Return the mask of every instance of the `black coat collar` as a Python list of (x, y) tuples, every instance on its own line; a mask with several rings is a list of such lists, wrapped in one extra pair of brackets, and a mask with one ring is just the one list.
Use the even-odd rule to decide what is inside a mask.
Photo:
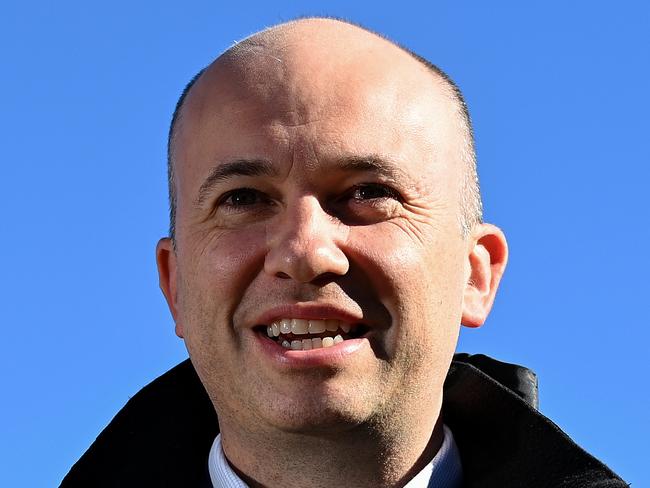
[[(537, 411), (537, 382), (534, 373), (523, 367), (496, 361), (486, 356), (457, 354), (451, 366), (445, 385), (443, 408), (444, 421), (451, 429), (461, 454), (466, 488), (551, 487), (576, 487), (620, 488), (628, 486), (609, 469), (579, 447), (553, 423)], [(212, 442), (218, 431), (218, 422), (211, 403), (190, 362), (186, 360), (149, 384), (129, 400), (70, 471), (61, 484), (63, 488), (86, 487), (142, 487), (146, 486), (212, 488), (207, 468), (207, 458)]]

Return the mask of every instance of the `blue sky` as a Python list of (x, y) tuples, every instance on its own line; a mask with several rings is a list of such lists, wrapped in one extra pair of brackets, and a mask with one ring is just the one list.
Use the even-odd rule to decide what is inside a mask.
[(459, 350), (486, 354), (533, 368), (540, 376), (541, 410), (590, 451), (636, 486), (650, 485), (647, 472), (650, 353), (648, 226), (650, 39), (650, 7), (642, 2), (400, 2), (396, 4), (333, 2), (56, 2), (40, 1), (5, 2), (0, 17), (1, 103), (0, 134), (4, 215), (0, 242), (3, 270), (0, 288), (4, 337), (0, 359), (3, 386), (0, 407), (0, 486), (54, 487), (114, 414), (140, 387), (187, 356), (157, 286), (153, 246), (167, 228), (165, 148), (168, 123), (176, 100), (186, 81), (232, 42), (266, 26), (301, 15), (326, 14), (347, 17), (383, 33), (434, 61), (450, 74), (465, 92), (475, 125), (486, 218), (504, 229), (510, 244), (510, 263), (491, 317), (482, 329), (462, 331)]

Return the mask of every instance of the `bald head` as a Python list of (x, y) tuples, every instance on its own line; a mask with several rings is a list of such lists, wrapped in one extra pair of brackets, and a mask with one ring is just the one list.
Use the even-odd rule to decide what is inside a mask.
[[(176, 224), (178, 164), (188, 164), (186, 152), (177, 148), (186, 148), (205, 119), (235, 113), (243, 100), (249, 106), (274, 107), (274, 115), (281, 114), (284, 124), (295, 125), (310, 123), (325, 114), (349, 112), (354, 107), (362, 107), (356, 115), (362, 120), (375, 99), (381, 99), (383, 106), (397, 110), (419, 95), (421, 99), (434, 99), (452, 122), (454, 133), (449, 136), (455, 160), (461, 166), (459, 192), (459, 222), (464, 235), (481, 219), (481, 207), (471, 123), (461, 92), (446, 74), (425, 59), (368, 30), (343, 21), (319, 18), (309, 18), (278, 25), (255, 34), (232, 46), (192, 79), (181, 95), (173, 116), (168, 138), (168, 157), (170, 212), (170, 236), (174, 238)], [(224, 111), (220, 115), (208, 101), (216, 91)], [(367, 97), (366, 104), (360, 104), (348, 99), (347, 94)], [(413, 124), (422, 115), (416, 110), (412, 110)]]

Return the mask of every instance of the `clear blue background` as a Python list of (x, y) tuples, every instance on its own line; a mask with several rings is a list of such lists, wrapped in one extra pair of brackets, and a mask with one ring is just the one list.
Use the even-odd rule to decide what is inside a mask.
[(454, 77), (466, 94), (474, 118), (487, 220), (501, 225), (510, 240), (511, 260), (494, 310), (484, 329), (463, 331), (459, 350), (484, 353), (532, 367), (540, 376), (541, 409), (586, 448), (639, 488), (650, 484), (648, 472), (649, 403), (648, 384), (650, 281), (648, 197), (649, 166), (650, 9), (645, 2), (550, 1), (522, 2), (334, 2), (65, 2), (41, 1), (4, 2), (0, 11), (2, 215), (0, 292), (2, 325), (0, 423), (0, 486), (54, 487), (119, 408), (144, 384), (187, 356), (158, 289), (153, 246), (167, 228), (165, 145), (169, 119), (178, 95), (190, 76), (233, 42), (265, 26), (305, 14), (328, 14), (349, 17), (385, 34), (434, 61)]

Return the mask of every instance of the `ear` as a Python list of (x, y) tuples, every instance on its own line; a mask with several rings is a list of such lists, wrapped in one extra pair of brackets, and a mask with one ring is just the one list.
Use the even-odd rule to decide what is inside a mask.
[(177, 298), (177, 259), (172, 240), (169, 238), (163, 238), (159, 240), (156, 249), (156, 256), (159, 279), (159, 285), (165, 297), (174, 320), (176, 324), (175, 331), (177, 336), (183, 338), (183, 328), (178, 319)]
[(469, 239), (468, 260), (468, 277), (463, 299), (463, 303), (461, 323), (469, 327), (480, 327), (485, 321), (492, 307), (498, 286), (507, 264), (508, 252), (507, 242), (503, 233), (499, 228), (490, 224), (478, 224), (474, 229)]

